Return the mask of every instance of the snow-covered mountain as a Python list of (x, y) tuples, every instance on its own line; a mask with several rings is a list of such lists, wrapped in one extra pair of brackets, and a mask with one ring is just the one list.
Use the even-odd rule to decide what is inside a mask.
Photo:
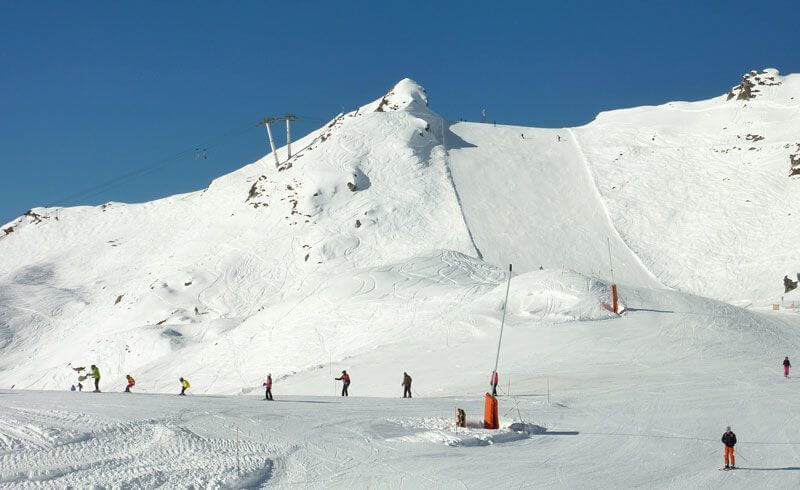
[[(329, 391), (333, 369), (364, 365), (362, 387), (371, 394), (393, 393), (395, 386), (384, 386), (386, 372), (411, 361), (446, 377), (456, 351), (476, 357), (459, 368), (479, 376), (490, 370), (508, 262), (515, 266), (508, 325), (519, 332), (536, 325), (613, 318), (608, 309), (609, 252), (624, 303), (641, 308), (693, 308), (695, 312), (726, 311), (725, 329), (754, 314), (722, 303), (765, 305), (781, 300), (784, 276), (800, 272), (800, 211), (796, 207), (800, 185), (800, 76), (749, 72), (730, 93), (701, 102), (681, 102), (602, 113), (591, 123), (580, 128), (546, 129), (449, 122), (430, 110), (425, 90), (411, 79), (402, 80), (385, 96), (333, 121), (297, 142), (291, 159), (280, 149), (277, 169), (272, 154), (214, 181), (207, 189), (141, 204), (109, 203), (98, 207), (36, 208), (1, 228), (0, 241), (0, 386), (61, 389), (75, 381), (71, 367), (99, 363), (105, 382), (118, 383), (127, 372), (135, 372), (144, 391), (173, 391), (178, 376), (188, 376), (199, 393), (249, 393), (271, 371), (289, 392)], [(452, 378), (438, 393), (461, 389), (468, 382)], [(511, 360), (525, 360), (524, 342), (510, 350)], [(774, 333), (768, 321), (760, 332)]]

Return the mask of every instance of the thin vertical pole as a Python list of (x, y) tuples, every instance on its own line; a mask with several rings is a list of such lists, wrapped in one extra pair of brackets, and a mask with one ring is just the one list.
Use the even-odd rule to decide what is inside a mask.
[(241, 476), (240, 462), (240, 458), (239, 454), (240, 450), (240, 445), (239, 430), (238, 426), (235, 427), (236, 433), (236, 444), (237, 466), (237, 476)]
[(270, 124), (269, 123), (265, 123), (266, 128), (270, 144), (271, 150), (274, 156), (276, 164), (276, 167), (280, 165), (279, 159), (275, 147), (273, 136), (271, 132)]
[(550, 396), (549, 379), (549, 375), (547, 378), (547, 391), (548, 405), (550, 405)]
[(290, 121), (291, 121), (287, 116), (286, 123), (287, 145), (287, 160), (291, 158), (291, 138)]
[(610, 245), (610, 240), (607, 236), (607, 243), (609, 256), (609, 260), (611, 279), (612, 306), (612, 309), (615, 314), (618, 314), (618, 295), (617, 288), (616, 284), (614, 280), (613, 265), (611, 252)]
[(442, 139), (442, 143), (444, 151), (444, 155), (446, 161), (447, 158), (447, 146), (445, 128), (445, 122), (443, 117), (441, 123)]
[(493, 372), (497, 372), (499, 360), (500, 349), (504, 327), (504, 323), (506, 315), (508, 298), (512, 273), (512, 264), (509, 264), (509, 273), (506, 293), (505, 296), (505, 300), (503, 306), (503, 313), (501, 323), (501, 327), (496, 356), (496, 359)]

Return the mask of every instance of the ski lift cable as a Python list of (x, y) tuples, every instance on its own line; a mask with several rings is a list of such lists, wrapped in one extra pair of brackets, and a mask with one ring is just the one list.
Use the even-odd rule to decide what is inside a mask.
[(175, 163), (196, 153), (197, 148), (201, 148), (205, 151), (211, 148), (217, 147), (234, 138), (257, 127), (259, 125), (254, 123), (248, 124), (246, 128), (239, 128), (223, 133), (216, 137), (209, 140), (202, 145), (178, 152), (157, 160), (149, 164), (117, 176), (110, 179), (61, 198), (52, 202), (50, 206), (63, 205), (68, 204), (77, 200), (95, 196), (110, 188), (120, 184), (148, 174)]

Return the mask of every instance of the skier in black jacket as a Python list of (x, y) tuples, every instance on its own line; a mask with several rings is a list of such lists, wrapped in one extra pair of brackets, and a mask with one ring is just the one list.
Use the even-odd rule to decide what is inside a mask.
[(735, 464), (734, 447), (737, 441), (735, 433), (733, 433), (729, 425), (726, 429), (726, 431), (721, 438), (721, 442), (725, 445), (724, 452), (724, 461), (725, 465), (724, 469), (736, 469)]
[(788, 356), (786, 356), (783, 362), (784, 370), (784, 376), (788, 378), (791, 366), (790, 360), (789, 360)]

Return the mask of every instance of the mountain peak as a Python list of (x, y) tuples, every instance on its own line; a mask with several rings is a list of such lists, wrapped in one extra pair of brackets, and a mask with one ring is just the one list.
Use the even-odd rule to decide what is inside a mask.
[(375, 112), (422, 109), (427, 110), (428, 104), (427, 94), (424, 88), (415, 81), (409, 78), (404, 78), (397, 83), (381, 100)]
[(761, 87), (772, 86), (776, 86), (781, 84), (781, 78), (777, 69), (772, 68), (768, 68), (759, 72), (752, 70), (744, 75), (740, 83), (732, 88), (727, 95), (727, 101), (735, 98), (738, 100), (751, 100), (757, 97), (761, 91)]

